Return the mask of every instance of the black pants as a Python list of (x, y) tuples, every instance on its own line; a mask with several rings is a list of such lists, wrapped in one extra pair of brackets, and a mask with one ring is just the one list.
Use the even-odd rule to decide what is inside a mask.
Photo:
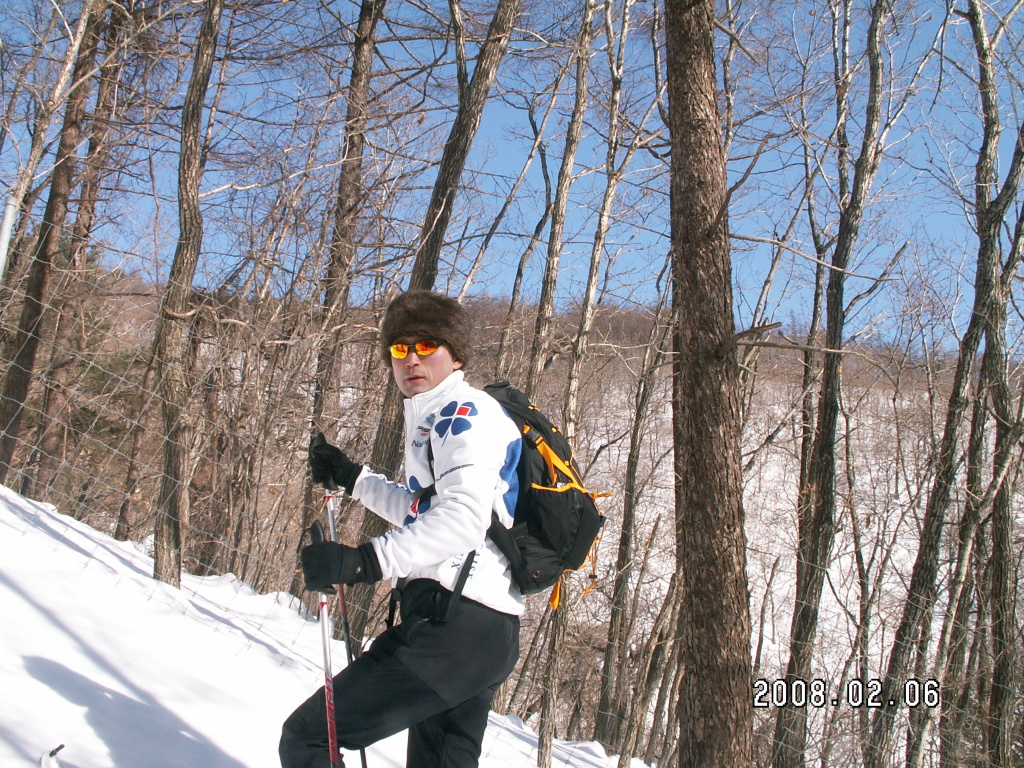
[[(408, 728), (407, 768), (476, 768), (494, 689), (511, 673), (518, 657), (519, 617), (501, 613), (463, 598), (446, 622), (439, 621), (449, 594), (433, 581), (412, 581), (402, 593), (402, 623), (378, 636), (369, 649), (334, 678), (336, 729), (339, 746), (351, 750), (360, 749)], [(328, 768), (330, 761), (324, 692), (321, 688), (285, 721), (279, 751), (283, 768)]]

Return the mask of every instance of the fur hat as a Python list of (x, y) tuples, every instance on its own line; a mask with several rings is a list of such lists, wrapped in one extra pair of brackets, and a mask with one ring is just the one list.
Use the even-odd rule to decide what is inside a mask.
[(467, 311), (454, 299), (424, 290), (412, 290), (398, 295), (386, 308), (380, 327), (380, 351), (385, 360), (390, 359), (389, 347), (399, 338), (420, 339), (429, 338), (444, 342), (449, 349), (453, 359), (466, 367), (470, 358), (471, 323)]

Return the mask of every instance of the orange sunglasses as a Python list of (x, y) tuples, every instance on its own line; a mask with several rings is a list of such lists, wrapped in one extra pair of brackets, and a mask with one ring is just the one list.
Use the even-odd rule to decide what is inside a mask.
[(405, 359), (412, 350), (420, 357), (427, 357), (435, 353), (445, 342), (434, 339), (422, 339), (411, 344), (403, 343), (397, 343), (390, 345), (389, 349), (391, 357), (398, 359)]

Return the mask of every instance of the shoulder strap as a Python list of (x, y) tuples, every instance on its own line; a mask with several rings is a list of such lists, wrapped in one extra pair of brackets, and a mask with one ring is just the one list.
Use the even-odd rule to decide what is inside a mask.
[(453, 588), (443, 620), (445, 623), (451, 618), (460, 599), (466, 582), (468, 578), (475, 559), (476, 551), (472, 550), (468, 555), (462, 566), (457, 580)]

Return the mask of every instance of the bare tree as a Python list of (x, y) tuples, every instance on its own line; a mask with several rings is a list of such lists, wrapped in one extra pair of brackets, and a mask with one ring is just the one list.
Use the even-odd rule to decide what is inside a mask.
[(528, 370), (524, 390), (533, 399), (537, 394), (541, 375), (547, 363), (547, 356), (551, 343), (550, 334), (568, 204), (568, 196), (574, 177), (574, 168), (587, 112), (591, 47), (594, 36), (593, 21), (596, 5), (592, 0), (583, 0), (582, 16), (573, 51), (575, 63), (575, 96), (564, 145), (562, 159), (551, 206), (550, 225), (545, 266)]
[[(897, 710), (903, 703), (903, 686), (918, 638), (925, 630), (923, 624), (935, 600), (942, 530), (950, 507), (959, 463), (959, 444), (964, 416), (971, 402), (970, 390), (981, 342), (991, 334), (991, 343), (998, 348), (1001, 306), (1004, 296), (1000, 267), (1000, 233), (1008, 208), (1017, 195), (1024, 170), (1024, 131), (1019, 130), (1010, 162), (1000, 184), (996, 171), (1001, 122), (991, 63), (991, 39), (985, 29), (985, 17), (981, 3), (971, 2), (966, 15), (972, 30), (979, 67), (979, 93), (982, 105), (983, 141), (976, 157), (973, 204), (978, 243), (975, 268), (975, 292), (971, 317), (961, 341), (933, 480), (922, 524), (920, 542), (903, 609), (886, 666), (883, 684), (883, 703), (894, 702), (895, 706), (884, 706), (875, 713), (865, 759), (867, 768), (882, 768), (890, 764)], [(990, 733), (990, 747), (1006, 756), (999, 739)], [(1013, 667), (1013, 657), (1005, 653), (1002, 658), (1007, 675)], [(996, 710), (1003, 708), (997, 693)], [(1007, 28), (1001, 24), (999, 35)]]
[[(840, 387), (847, 306), (844, 289), (847, 273), (868, 198), (881, 158), (882, 101), (884, 93), (881, 44), (889, 9), (888, 2), (873, 3), (866, 52), (871, 75), (865, 115), (865, 129), (860, 152), (855, 162), (852, 185), (840, 191), (842, 211), (827, 282), (825, 347), (821, 388), (818, 400), (817, 421), (806, 474), (803, 480), (799, 505), (799, 542), (796, 595), (790, 642), (790, 659), (786, 674), (787, 682), (812, 679), (811, 664), (823, 584), (834, 541), (836, 505), (836, 442), (838, 418), (840, 413)], [(779, 709), (775, 735), (774, 768), (800, 768), (804, 765), (807, 734), (807, 708), (788, 706)], [(841, 6), (847, 16), (839, 23), (844, 32), (849, 24), (849, 3)], [(837, 128), (845, 138), (845, 115), (841, 113)], [(848, 160), (841, 155), (839, 165), (844, 175)], [(849, 105), (840, 97), (839, 109), (846, 113)], [(847, 145), (844, 138), (838, 143), (843, 154)], [(840, 72), (842, 79), (848, 78), (848, 72)]]
[[(45, 152), (49, 135), (45, 129), (59, 112), (61, 106), (69, 98), (72, 87), (80, 91), (84, 86), (80, 77), (75, 77), (74, 71), (80, 58), (79, 52), (88, 33), (94, 7), (98, 0), (89, 0), (82, 7), (75, 30), (69, 37), (68, 48), (59, 73), (50, 92), (40, 106), (36, 119), (36, 125), (44, 129), (34, 132), (25, 165), (20, 174), (5, 205), (0, 233), (0, 276), (7, 278), (7, 270), (9, 239), (17, 213), (23, 207)], [(63, 9), (55, 8), (51, 20), (56, 26), (63, 17)], [(84, 76), (90, 69), (85, 67), (77, 73)]]
[(82, 31), (81, 48), (72, 50), (77, 53), (47, 203), (31, 261), (22, 310), (11, 352), (8, 357), (12, 362), (7, 371), (0, 400), (0, 422), (3, 426), (0, 442), (0, 484), (6, 480), (19, 439), (21, 423), (29, 387), (34, 377), (43, 316), (47, 306), (55, 260), (60, 246), (76, 172), (76, 161), (93, 68), (104, 16), (96, 0), (84, 4), (79, 24)]
[[(622, 114), (622, 91), (625, 74), (625, 49), (631, 30), (632, 2), (627, 2), (622, 8), (622, 19), (616, 26), (611, 3), (605, 3), (603, 23), (607, 51), (610, 91), (608, 98), (608, 119), (604, 171), (605, 185), (596, 219), (587, 278), (580, 307), (580, 319), (573, 340), (568, 378), (568, 386), (563, 413), (563, 428), (570, 442), (575, 438), (578, 415), (582, 369), (587, 359), (598, 300), (598, 288), (601, 266), (604, 261), (609, 229), (614, 210), (619, 185), (637, 152), (646, 148), (657, 136), (657, 132), (645, 133), (649, 119), (655, 114), (663, 94), (655, 92), (644, 114), (636, 121)], [(625, 126), (632, 130), (632, 135), (622, 135)]]
[(551, 88), (552, 95), (540, 126), (538, 126), (534, 114), (536, 95), (531, 98), (528, 108), (528, 119), (533, 133), (534, 143), (540, 156), (541, 173), (544, 184), (544, 203), (543, 210), (526, 245), (523, 249), (513, 280), (508, 309), (501, 330), (497, 358), (495, 366), (495, 377), (500, 380), (508, 377), (511, 366), (510, 356), (512, 336), (514, 332), (516, 316), (522, 300), (523, 281), (529, 260), (540, 241), (544, 230), (549, 220), (552, 208), (552, 186), (543, 139), (544, 135), (544, 127), (555, 108), (559, 88), (565, 69), (563, 69)]
[(181, 582), (181, 524), (188, 517), (189, 501), (188, 493), (191, 431), (188, 404), (191, 388), (186, 373), (189, 310), (193, 281), (203, 241), (203, 220), (199, 195), (204, 163), (203, 130), (203, 109), (214, 61), (214, 56), (224, 5), (223, 0), (208, 0), (197, 39), (192, 73), (182, 112), (178, 186), (179, 238), (161, 307), (155, 354), (165, 432), (163, 473), (161, 479), (154, 543), (154, 577), (177, 587)]
[(683, 683), (679, 698), (679, 764), (695, 768), (715, 766), (737, 768), (752, 765), (750, 625), (746, 577), (746, 554), (740, 461), (739, 371), (735, 359), (731, 263), (727, 230), (725, 160), (718, 109), (714, 53), (714, 3), (667, 0), (665, 8), (666, 46), (674, 54), (668, 58), (669, 125), (671, 137), (671, 215), (673, 270), (673, 300), (677, 319), (673, 347), (673, 429), (676, 481), (676, 543), (681, 592), (678, 627)]
[(436, 279), (439, 260), (467, 156), (477, 133), (489, 93), (498, 71), (498, 67), (505, 54), (514, 25), (519, 15), (522, 0), (499, 0), (477, 57), (472, 78), (467, 78), (462, 13), (458, 0), (449, 0), (452, 22), (456, 35), (456, 48), (458, 60), (459, 105), (438, 168), (431, 199), (425, 215), (409, 285), (410, 289), (433, 289)]
[[(409, 289), (433, 290), (447, 230), (466, 159), (479, 126), (489, 93), (506, 50), (520, 7), (520, 0), (499, 0), (478, 55), (472, 78), (467, 75), (460, 5), (452, 0), (452, 22), (456, 29), (458, 60), (459, 104), (440, 162), (431, 197), (421, 228), (416, 256), (409, 282)], [(385, 391), (382, 413), (370, 458), (371, 465), (393, 474), (397, 474), (401, 458), (402, 436), (402, 396), (390, 378)], [(361, 634), (369, 617), (373, 590), (358, 584), (351, 592), (354, 607), (352, 631), (357, 637)], [(366, 513), (360, 527), (360, 536), (367, 540), (387, 531), (388, 524), (371, 513)]]
[[(655, 316), (634, 398), (633, 419), (630, 432), (623, 492), (623, 505), (606, 643), (600, 678), (601, 690), (595, 725), (595, 738), (611, 750), (622, 752), (623, 730), (628, 727), (628, 692), (632, 687), (626, 660), (635, 614), (631, 609), (632, 596), (640, 591), (635, 560), (636, 556), (637, 515), (640, 492), (638, 477), (641, 460), (641, 448), (646, 438), (658, 376), (667, 358), (667, 336), (674, 323), (663, 325), (659, 314)], [(634, 718), (638, 723), (645, 718), (638, 713)]]
[[(326, 419), (328, 397), (335, 384), (337, 362), (343, 355), (343, 337), (335, 331), (344, 316), (353, 277), (352, 271), (357, 249), (357, 226), (362, 210), (363, 191), (365, 184), (363, 166), (374, 53), (376, 49), (376, 27), (384, 12), (386, 0), (365, 0), (361, 5), (352, 54), (352, 62), (347, 95), (347, 105), (341, 166), (334, 205), (333, 229), (328, 254), (328, 266), (321, 280), (323, 303), (320, 322), (323, 338), (318, 354), (312, 406), (312, 423), (315, 430), (329, 433), (331, 429)], [(312, 512), (312, 479), (306, 483), (304, 510), (300, 529), (305, 530), (309, 525)], [(297, 596), (302, 589), (297, 572), (290, 589)]]
[[(78, 207), (71, 235), (65, 284), (58, 288), (57, 294), (63, 297), (63, 307), (57, 319), (49, 363), (45, 377), (45, 388), (35, 444), (36, 464), (31, 490), (25, 491), (28, 496), (48, 495), (59, 466), (63, 451), (64, 431), (57, 425), (58, 415), (67, 405), (70, 398), (72, 372), (79, 368), (78, 359), (84, 349), (86, 338), (84, 303), (89, 288), (86, 279), (88, 248), (95, 222), (102, 180), (108, 169), (114, 100), (122, 66), (119, 48), (124, 29), (124, 18), (118, 8), (110, 6), (111, 18), (107, 21), (102, 63), (97, 74), (98, 82), (95, 109), (91, 117), (89, 129), (89, 146), (82, 163), (83, 169)], [(101, 5), (97, 12), (100, 17), (109, 11)]]

